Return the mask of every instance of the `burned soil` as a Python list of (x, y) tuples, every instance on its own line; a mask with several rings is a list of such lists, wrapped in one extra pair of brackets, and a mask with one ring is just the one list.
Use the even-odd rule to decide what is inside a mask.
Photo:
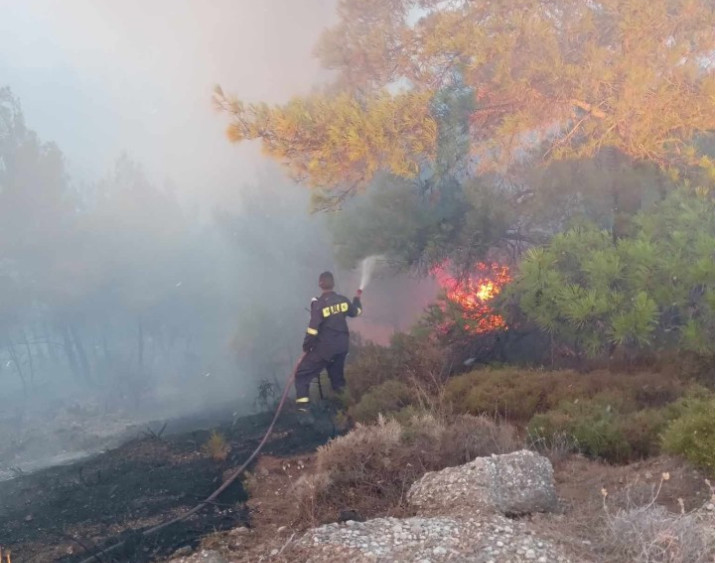
[[(0, 546), (12, 549), (14, 562), (80, 561), (122, 540), (122, 549), (101, 556), (97, 561), (150, 561), (186, 546), (195, 547), (205, 534), (243, 525), (250, 526), (249, 513), (245, 505), (247, 495), (238, 479), (213, 503), (190, 518), (149, 536), (143, 536), (142, 531), (179, 515), (209, 496), (232, 470), (243, 463), (260, 441), (270, 421), (271, 414), (256, 415), (233, 420), (229, 410), (203, 419), (196, 418), (171, 421), (163, 433), (148, 430), (118, 448), (70, 465), (53, 467), (0, 483)], [(268, 455), (289, 456), (311, 451), (334, 434), (331, 426), (301, 426), (291, 412), (281, 415), (272, 436), (263, 451)], [(204, 449), (214, 429), (222, 434), (229, 448), (226, 460), (214, 460)]]

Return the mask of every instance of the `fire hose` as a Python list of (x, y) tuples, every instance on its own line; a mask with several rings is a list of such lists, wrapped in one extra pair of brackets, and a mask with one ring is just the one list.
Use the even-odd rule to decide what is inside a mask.
[[(284, 405), (299, 365), (305, 356), (305, 351), (296, 363), (292, 372), (287, 379), (283, 392), (271, 422), (262, 439), (247, 460), (226, 479), (219, 488), (218, 488), (204, 500), (183, 514), (173, 519), (157, 525), (142, 532), (142, 537), (148, 537), (172, 525), (180, 522), (188, 518), (210, 504), (236, 480), (241, 475), (260, 452), (270, 436), (277, 420)], [(125, 545), (126, 541), (121, 541), (81, 561), (81, 563), (91, 563), (94, 561), (101, 561), (101, 556), (109, 554), (116, 551)]]

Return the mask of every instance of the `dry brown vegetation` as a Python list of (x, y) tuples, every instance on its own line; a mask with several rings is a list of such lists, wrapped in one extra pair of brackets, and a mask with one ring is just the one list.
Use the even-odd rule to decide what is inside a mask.
[(215, 461), (225, 461), (229, 453), (231, 448), (222, 434), (214, 430), (207, 442), (201, 447), (204, 454), (209, 456)]
[(317, 450), (314, 473), (303, 477), (296, 482), (292, 492), (297, 504), (303, 508), (303, 517), (312, 522), (322, 521), (344, 509), (351, 509), (363, 513), (395, 514), (405, 510), (404, 497), (412, 483), (426, 472), (466, 463), (478, 456), (513, 451), (521, 447), (512, 426), (497, 423), (485, 417), (461, 416), (450, 422), (442, 422), (430, 414), (422, 414), (402, 424), (396, 420), (380, 417), (377, 424), (368, 426), (359, 425), (351, 432), (328, 443)]
[[(252, 528), (214, 535), (203, 542), (204, 548), (221, 550), (233, 561), (256, 561), (275, 550), (281, 552), (271, 560), (292, 561), (307, 557), (295, 543), (304, 530), (320, 523), (338, 520), (340, 510), (353, 509), (365, 518), (408, 515), (409, 510), (399, 503), (408, 486), (407, 476), (416, 476), (419, 471), (405, 464), (406, 457), (415, 456), (425, 469), (432, 468), (442, 447), (453, 452), (448, 457), (455, 465), (476, 455), (518, 447), (511, 427), (482, 417), (465, 416), (451, 423), (439, 422), (433, 417), (415, 418), (423, 424), (410, 427), (389, 419), (373, 426), (360, 426), (345, 436), (332, 441), (315, 454), (287, 459), (263, 456), (246, 482), (251, 498), (248, 503), (252, 513)], [(615, 466), (572, 454), (562, 454), (555, 465), (555, 481), (561, 508), (557, 514), (537, 514), (528, 518), (535, 531), (565, 546), (576, 561), (603, 561), (625, 563), (637, 560), (660, 562), (712, 561), (713, 533), (709, 531), (710, 513), (702, 508), (713, 501), (711, 488), (704, 482), (704, 475), (678, 458), (662, 456), (624, 466)], [(670, 474), (668, 481), (661, 480), (664, 473)], [(397, 461), (402, 459), (406, 466), (401, 469)], [(607, 490), (606, 509), (602, 490)]]

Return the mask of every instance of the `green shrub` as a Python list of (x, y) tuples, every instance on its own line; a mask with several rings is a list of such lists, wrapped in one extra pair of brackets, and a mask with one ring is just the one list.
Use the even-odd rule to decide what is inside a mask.
[(696, 466), (714, 472), (714, 407), (714, 397), (705, 398), (692, 395), (682, 400), (674, 407), (681, 413), (668, 426), (662, 436), (662, 446), (665, 451), (683, 456)]
[(485, 414), (503, 416), (511, 420), (528, 421), (536, 412), (544, 412), (550, 408), (560, 377), (560, 372), (545, 372), (520, 369), (501, 369), (497, 370), (479, 370), (453, 378), (448, 383), (446, 389), (446, 397), (453, 405), (455, 411), (477, 415)]
[(348, 414), (353, 420), (363, 423), (372, 422), (377, 420), (379, 414), (385, 415), (399, 411), (410, 404), (414, 399), (414, 394), (410, 387), (405, 383), (392, 379), (379, 384), (363, 395), (359, 402), (348, 409)]
[(434, 391), (439, 382), (444, 363), (445, 350), (441, 349), (432, 340), (412, 334), (397, 333), (392, 337), (390, 346), (386, 347), (370, 343), (355, 346), (345, 372), (347, 395), (346, 399), (349, 404), (358, 404), (366, 393), (370, 392), (383, 383), (390, 380), (396, 380), (411, 386), (417, 382), (426, 388)]
[(623, 412), (630, 408), (630, 401), (617, 393), (603, 392), (590, 399), (562, 402), (556, 409), (533, 417), (528, 426), (528, 431), (533, 440), (537, 439), (549, 446), (554, 436), (568, 435), (573, 437), (579, 448), (585, 455), (596, 458), (602, 458), (611, 462), (623, 462), (629, 459), (631, 452), (631, 447), (620, 424)]
[(626, 411), (630, 409), (660, 407), (672, 402), (684, 394), (686, 386), (683, 382), (667, 374), (659, 372), (642, 372), (633, 374), (615, 373), (604, 370), (582, 373), (568, 370), (552, 371), (542, 371), (510, 368), (496, 370), (488, 369), (478, 370), (450, 379), (446, 387), (446, 397), (451, 403), (456, 413), (499, 415), (515, 421), (528, 421), (535, 415), (555, 408), (563, 402), (588, 399), (606, 391), (617, 393), (624, 398)]
[(661, 447), (660, 435), (670, 421), (670, 410), (666, 408), (658, 408), (656, 409), (645, 409), (623, 415), (619, 421), (619, 426), (632, 451), (632, 457), (644, 458), (659, 454)]

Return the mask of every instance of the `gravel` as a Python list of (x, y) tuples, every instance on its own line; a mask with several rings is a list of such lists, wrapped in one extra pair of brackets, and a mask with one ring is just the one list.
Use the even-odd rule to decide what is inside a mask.
[(298, 543), (310, 553), (306, 561), (313, 563), (326, 563), (330, 561), (375, 562), (388, 562), (399, 561), (428, 563), (444, 561), (494, 563), (531, 561), (557, 563), (570, 561), (559, 546), (534, 534), (522, 522), (511, 520), (496, 513), (473, 518), (455, 517), (415, 517), (403, 519), (389, 518), (379, 518), (360, 523), (350, 521), (342, 525), (330, 524), (311, 530)]

